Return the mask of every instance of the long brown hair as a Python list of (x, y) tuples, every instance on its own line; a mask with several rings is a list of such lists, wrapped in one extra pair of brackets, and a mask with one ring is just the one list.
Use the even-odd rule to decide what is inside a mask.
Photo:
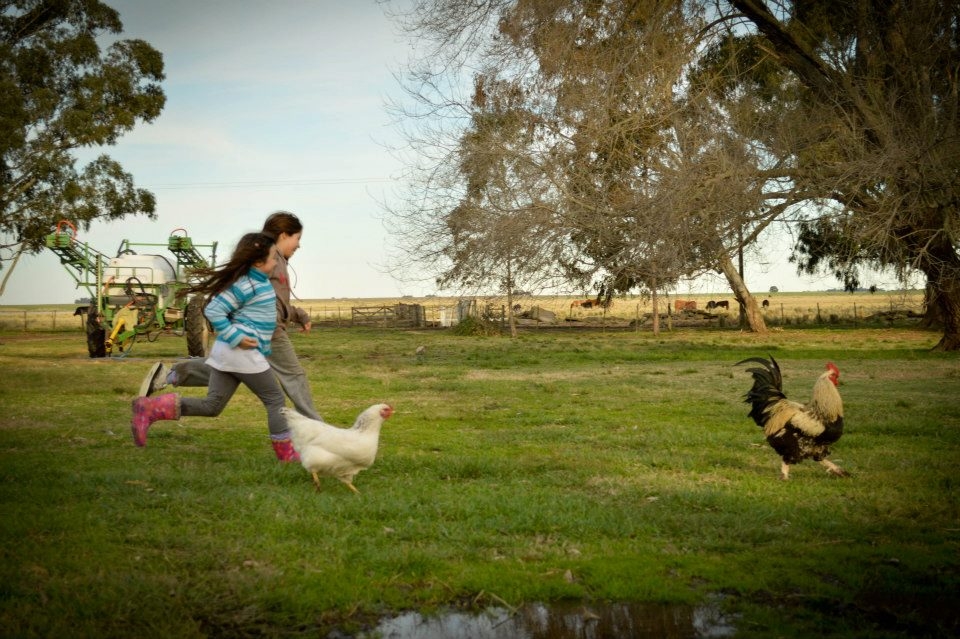
[(303, 231), (303, 225), (295, 214), (285, 211), (277, 211), (268, 216), (263, 225), (262, 233), (273, 236), (276, 241), (282, 232), (289, 235), (293, 235)]
[(242, 276), (246, 274), (254, 264), (268, 259), (275, 243), (275, 238), (267, 233), (257, 232), (246, 234), (239, 240), (229, 261), (221, 266), (211, 269), (198, 269), (194, 274), (204, 278), (201, 282), (186, 289), (182, 294), (207, 294), (208, 300), (225, 290)]

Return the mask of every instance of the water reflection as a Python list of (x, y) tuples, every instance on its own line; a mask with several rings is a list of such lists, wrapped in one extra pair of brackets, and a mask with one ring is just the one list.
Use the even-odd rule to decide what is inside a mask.
[(690, 606), (639, 604), (586, 605), (581, 604), (557, 605), (532, 604), (512, 613), (509, 609), (496, 607), (474, 614), (455, 611), (428, 617), (412, 612), (385, 619), (371, 632), (359, 636), (368, 639), (504, 639), (718, 639), (735, 636), (735, 629), (730, 618), (723, 616), (716, 605)]

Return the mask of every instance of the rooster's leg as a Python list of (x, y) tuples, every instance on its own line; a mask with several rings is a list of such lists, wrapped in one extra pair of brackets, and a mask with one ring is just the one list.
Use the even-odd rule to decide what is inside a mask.
[(345, 481), (347, 482), (344, 482), (347, 487), (356, 494), (360, 494), (359, 490), (355, 488), (355, 486), (349, 481)]
[(824, 459), (819, 462), (827, 469), (827, 472), (840, 477), (847, 477), (848, 473), (833, 463), (828, 460)]
[(320, 483), (318, 475), (316, 472), (313, 472), (312, 475), (313, 482), (315, 486), (315, 489), (318, 493), (320, 490)]
[(785, 481), (789, 480), (789, 476), (790, 466), (785, 462), (781, 462), (781, 479)]

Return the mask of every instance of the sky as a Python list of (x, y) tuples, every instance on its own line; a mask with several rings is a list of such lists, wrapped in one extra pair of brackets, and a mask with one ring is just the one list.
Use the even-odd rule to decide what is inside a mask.
[[(401, 297), (451, 293), (433, 289), (431, 273), (412, 280), (399, 280), (388, 271), (391, 239), (383, 223), (384, 205), (395, 191), (401, 165), (391, 150), (400, 144), (398, 128), (385, 104), (402, 93), (396, 78), (414, 51), (375, 0), (105, 0), (119, 12), (125, 29), (120, 37), (144, 39), (164, 54), (166, 107), (155, 122), (138, 126), (112, 147), (102, 149), (132, 174), (137, 186), (152, 191), (157, 199), (156, 220), (136, 217), (96, 224), (77, 238), (112, 257), (122, 242), (165, 243), (171, 232), (189, 235), (197, 245), (218, 242), (217, 261), (223, 263), (242, 234), (259, 229), (268, 213), (278, 210), (294, 211), (305, 225), (301, 248), (290, 262), (294, 295), (302, 299)], [(23, 257), (9, 278), (0, 305), (69, 303), (87, 295), (51, 251)], [(789, 244), (772, 236), (747, 267), (747, 285), (757, 293), (776, 285), (781, 291), (822, 290), (838, 286), (833, 277), (801, 278), (787, 261)], [(681, 284), (677, 292), (729, 292), (724, 279), (715, 276)], [(894, 283), (877, 278), (866, 283), (892, 288)], [(164, 251), (145, 247), (140, 253)]]

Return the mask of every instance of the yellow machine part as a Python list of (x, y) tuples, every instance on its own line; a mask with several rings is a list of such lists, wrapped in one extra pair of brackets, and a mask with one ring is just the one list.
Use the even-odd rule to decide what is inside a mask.
[[(112, 347), (116, 342), (116, 337), (128, 327), (132, 328), (137, 325), (138, 319), (138, 311), (135, 307), (129, 306), (118, 311), (114, 317), (112, 330), (105, 344), (108, 353), (112, 352)], [(119, 344), (122, 351), (124, 344)]]

